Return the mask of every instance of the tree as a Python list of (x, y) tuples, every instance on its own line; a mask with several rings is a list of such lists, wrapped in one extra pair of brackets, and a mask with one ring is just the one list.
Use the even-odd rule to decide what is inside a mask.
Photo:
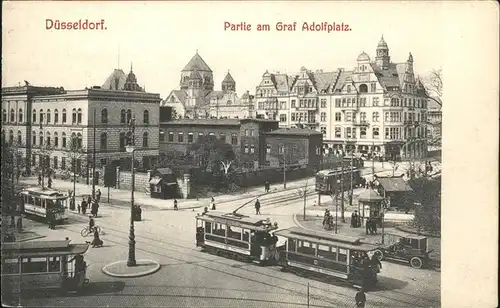
[(416, 203), (413, 225), (417, 227), (419, 231), (422, 230), (433, 232), (440, 232), (441, 228), (441, 178), (433, 179), (429, 179), (425, 177), (421, 177), (419, 178), (415, 178), (409, 181), (409, 184), (413, 190)]
[[(86, 151), (79, 145), (76, 138), (72, 138), (70, 141), (70, 146), (68, 152), (67, 151), (69, 159), (70, 157), (70, 162), (71, 166), (69, 170), (73, 175), (73, 184), (72, 203), (73, 207), (75, 206), (76, 182), (77, 173), (81, 173), (82, 170), (81, 159), (83, 157), (86, 155)], [(77, 162), (80, 161), (80, 170), (78, 170), (78, 166)]]
[(16, 210), (18, 201), (16, 197), (16, 185), (14, 181), (15, 175), (15, 166), (14, 161), (15, 153), (11, 145), (2, 142), (3, 144), (1, 148), (1, 185), (0, 204), (3, 223), (2, 224), (2, 242), (6, 236), (14, 234), (12, 232), (7, 230), (9, 224), (4, 217), (11, 217), (11, 224), (15, 222), (15, 216), (17, 216)]
[(235, 159), (235, 155), (232, 146), (219, 139), (215, 138), (215, 136), (200, 136), (196, 142), (192, 144), (188, 151), (189, 154), (193, 161), (206, 170), (215, 171), (223, 171), (226, 176)]
[(45, 177), (49, 177), (54, 174), (54, 170), (50, 167), (50, 156), (54, 149), (49, 140), (47, 139), (45, 144), (42, 145), (34, 151), (34, 155), (35, 154), (39, 155), (39, 164), (35, 168), (35, 173), (38, 173), (41, 177), (41, 181), (42, 189), (45, 189)]
[(435, 102), (440, 106), (442, 106), (442, 102), (441, 98), (442, 96), (443, 86), (442, 69), (433, 69), (425, 79), (424, 82), (425, 94), (427, 98)]
[(300, 188), (295, 191), (295, 193), (299, 198), (303, 198), (303, 219), (305, 222), (306, 218), (306, 209), (307, 197), (310, 191), (311, 193), (312, 189), (308, 187), (308, 181), (306, 181), (304, 187)]

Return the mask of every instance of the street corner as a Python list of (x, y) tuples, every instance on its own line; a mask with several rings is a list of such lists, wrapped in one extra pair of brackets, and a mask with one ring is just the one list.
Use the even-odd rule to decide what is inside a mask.
[(125, 278), (129, 278), (140, 277), (150, 275), (156, 273), (160, 269), (161, 265), (156, 261), (146, 259), (137, 260), (135, 266), (127, 266), (127, 260), (116, 261), (106, 265), (102, 268), (102, 272), (107, 275), (113, 277)]

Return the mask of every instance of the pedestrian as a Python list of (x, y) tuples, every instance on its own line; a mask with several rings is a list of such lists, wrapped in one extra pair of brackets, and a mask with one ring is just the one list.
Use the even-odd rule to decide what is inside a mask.
[(212, 196), (211, 201), (211, 210), (216, 210), (216, 207), (214, 198)]
[(364, 308), (366, 303), (366, 296), (363, 288), (361, 288), (360, 291), (357, 292), (355, 296), (356, 307), (359, 308)]
[(54, 220), (55, 220), (54, 214), (51, 210), (47, 210), (47, 215), (46, 215), (48, 223), (49, 229), (55, 229), (55, 224)]
[[(78, 204), (77, 208), (79, 215), (81, 212), (81, 206), (82, 205)], [(73, 200), (72, 201), (73, 203)]]
[(372, 219), (371, 222), (371, 234), (377, 234), (377, 221), (376, 219)]
[(95, 217), (97, 217), (97, 204), (94, 199), (93, 201), (92, 199), (91, 204), (91, 214)]
[(52, 184), (52, 180), (49, 176), (48, 181), (48, 188), (51, 188)]
[(82, 214), (84, 214), (85, 216), (87, 208), (88, 204), (87, 206), (87, 200), (86, 202), (85, 198), (82, 198), (81, 206), (82, 210)]
[(42, 179), (42, 178), (40, 174), (39, 173), (38, 180), (38, 184), (40, 187)]
[(97, 202), (100, 202), (101, 194), (101, 192), (99, 188), (96, 193)]
[(174, 210), (178, 210), (178, 202), (175, 198), (174, 201)]
[(382, 267), (381, 261), (377, 258), (376, 254), (373, 254), (371, 257), (371, 261), (372, 265), (376, 266), (376, 272), (379, 273), (380, 273), (380, 270)]
[(259, 200), (257, 199), (255, 203), (255, 205), (256, 215), (260, 215), (261, 214), (260, 211), (260, 205), (261, 207)]
[(267, 194), (270, 190), (270, 185), (268, 181), (265, 181), (265, 191)]
[(92, 199), (90, 195), (89, 195), (87, 199), (87, 203), (89, 207), (90, 206), (92, 202)]
[(367, 235), (371, 233), (371, 217), (369, 217), (366, 222), (366, 233)]
[(96, 217), (98, 216), (99, 204), (97, 201), (98, 200), (94, 200), (96, 210), (95, 208), (95, 217)]
[(357, 221), (358, 217), (357, 210), (356, 210), (352, 213), (351, 218), (351, 228), (356, 228), (357, 226)]

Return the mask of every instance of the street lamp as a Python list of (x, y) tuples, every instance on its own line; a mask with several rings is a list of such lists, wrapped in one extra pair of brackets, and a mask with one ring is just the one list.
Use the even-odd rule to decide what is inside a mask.
[(337, 189), (335, 201), (336, 207), (335, 224), (335, 231), (336, 235), (338, 231), (337, 227), (338, 223), (338, 188), (341, 183), (341, 180), (339, 179), (337, 179)]
[(286, 188), (286, 152), (284, 144), (283, 147), (283, 169), (284, 167), (283, 172), (283, 186), (285, 190)]
[(135, 120), (133, 117), (130, 122), (130, 125), (132, 133), (130, 144), (127, 145), (126, 148), (127, 153), (131, 153), (132, 159), (131, 165), (132, 179), (131, 202), (131, 215), (130, 219), (129, 242), (129, 253), (127, 262), (127, 266), (136, 266), (135, 249), (135, 243), (134, 222), (135, 210), (134, 201), (135, 179), (134, 160), (135, 160), (134, 156), (135, 148), (134, 134), (135, 128)]

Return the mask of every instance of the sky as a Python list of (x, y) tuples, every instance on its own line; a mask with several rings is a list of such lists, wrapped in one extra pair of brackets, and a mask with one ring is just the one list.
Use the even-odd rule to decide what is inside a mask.
[[(427, 3), (423, 2), (405, 3), (392, 1), (347, 3), (341, 2), (205, 2), (22, 2), (4, 2), (3, 17), (3, 53), (2, 86), (10, 86), (27, 81), (34, 85), (47, 86), (62, 86), (68, 89), (78, 89), (102, 84), (116, 67), (128, 72), (132, 62), (139, 84), (145, 85), (147, 92), (160, 93), (164, 99), (171, 90), (179, 88), (180, 72), (197, 51), (214, 72), (215, 89), (220, 89), (220, 84), (228, 70), (236, 81), (237, 92), (241, 94), (247, 90), (254, 93), (264, 71), (298, 72), (302, 66), (314, 71), (320, 69), (330, 71), (340, 68), (350, 69), (355, 66), (357, 56), (364, 51), (374, 58), (377, 44), (383, 34), (389, 47), (392, 62), (405, 62), (412, 51), (415, 72), (420, 75), (427, 75), (430, 70), (442, 67), (443, 63), (443, 3)], [(46, 30), (46, 19), (69, 21), (85, 20), (98, 21), (104, 19), (107, 30)], [(302, 32), (302, 22), (332, 22), (348, 24), (351, 32)], [(237, 24), (243, 22), (253, 25), (251, 31), (224, 31), (225, 22)], [(296, 32), (278, 32), (275, 27), (278, 22), (289, 23), (297, 22)], [(256, 31), (257, 24), (270, 24), (270, 32)]]

